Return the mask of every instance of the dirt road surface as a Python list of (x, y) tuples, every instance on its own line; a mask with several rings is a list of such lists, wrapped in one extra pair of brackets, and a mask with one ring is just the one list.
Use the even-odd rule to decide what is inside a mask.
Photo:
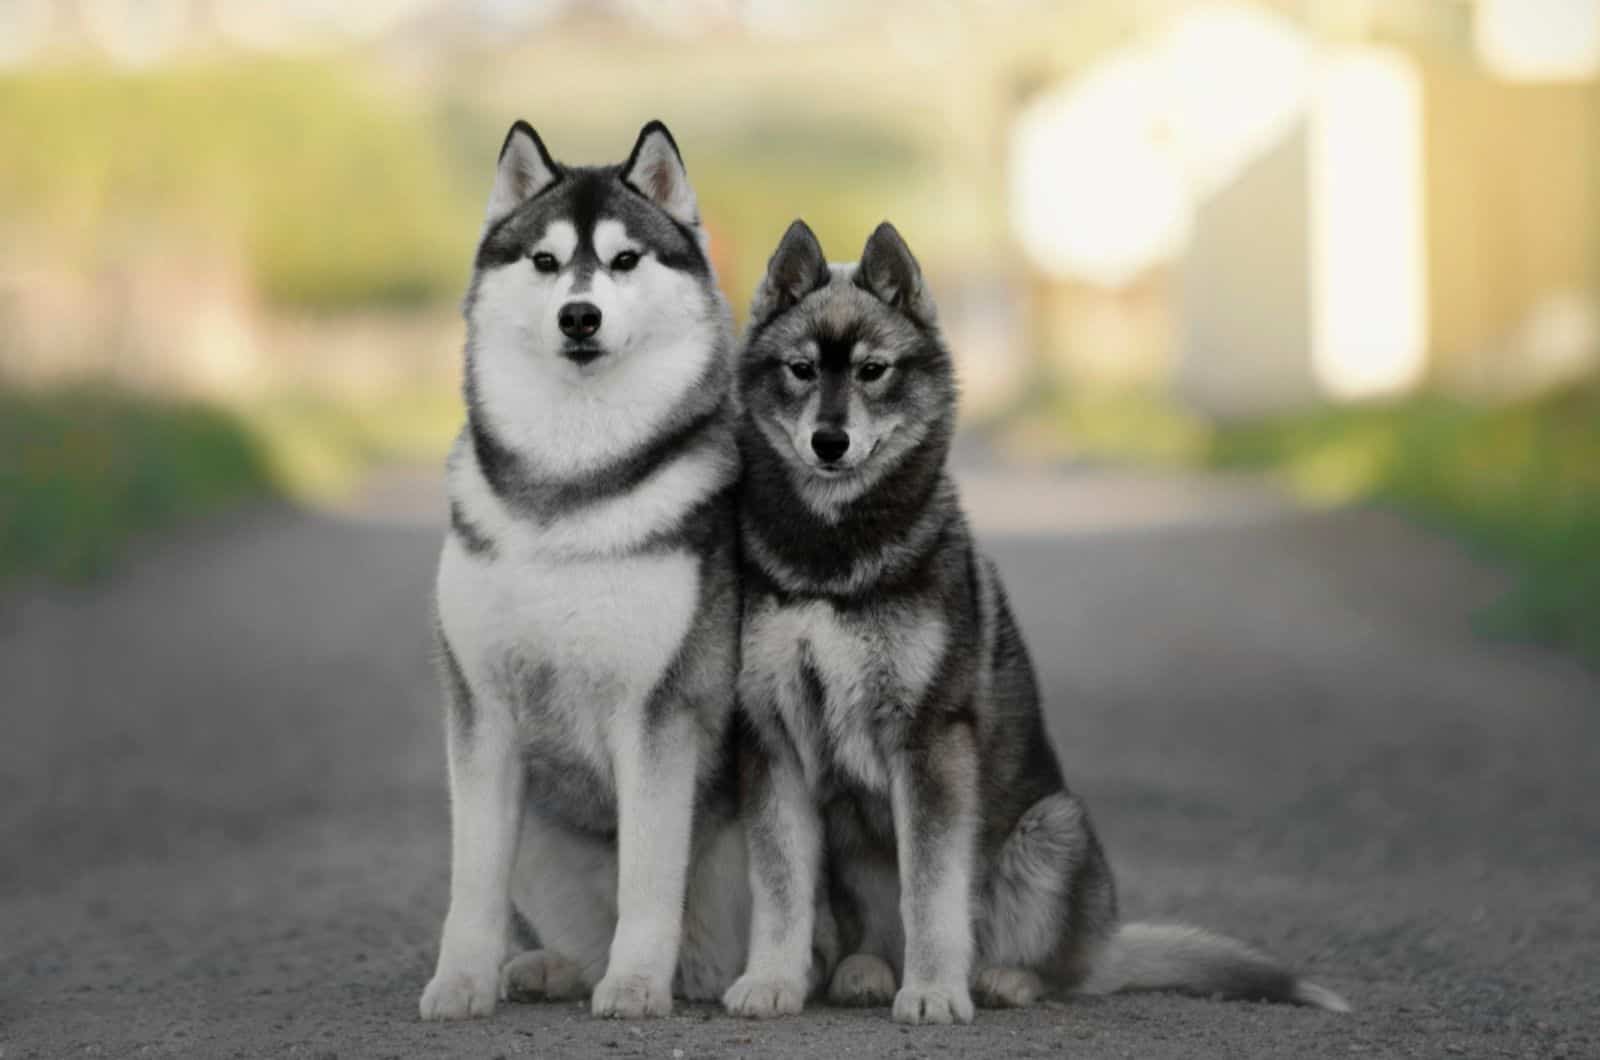
[(1233, 933), (1278, 953), (1351, 998), (1353, 1015), (1152, 995), (1083, 1000), (1011, 1013), (982, 1012), (970, 1028), (899, 1028), (882, 1012), (811, 1011), (801, 1018), (758, 1026), (692, 1006), (661, 1022), (594, 1022), (581, 1005), (507, 1005), (486, 1022), (427, 1026), (415, 1016), (446, 901), (447, 824), (437, 692), (428, 657), (426, 603), (443, 513), (436, 483), (421, 475), (389, 475), (342, 514), (259, 507), (143, 546), (120, 574), (82, 590), (23, 585), (0, 597), (0, 1057), (717, 1057), (1043, 1056), (1100, 1057), (1600, 1056), (1600, 677), (1548, 651), (1478, 638), (1469, 617), (1501, 589), (1501, 578), (1445, 541), (1379, 512), (1305, 513), (1250, 482), (1091, 470), (1043, 472), (975, 464), (964, 473), (968, 509), (1004, 574), (1047, 690), (1051, 723), (1074, 786), (1089, 799), (1133, 918), (1180, 918)]

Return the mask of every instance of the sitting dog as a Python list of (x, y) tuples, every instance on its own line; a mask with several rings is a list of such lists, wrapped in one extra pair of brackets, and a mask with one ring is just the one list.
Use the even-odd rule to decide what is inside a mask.
[[(451, 526), (439, 562), (436, 597), (438, 642), (449, 702), (447, 733), (452, 825), (451, 890), (436, 973), (419, 1002), (425, 1020), (486, 1015), (501, 996), (559, 998), (589, 994), (597, 1016), (666, 1015), (674, 992), (714, 1000), (738, 974), (748, 922), (743, 841), (733, 809), (731, 750), (739, 613), (733, 493), (738, 468), (732, 407), (732, 324), (712, 271), (693, 191), (672, 136), (659, 122), (645, 126), (626, 162), (600, 168), (555, 163), (531, 127), (518, 122), (501, 150), (465, 310), (467, 423), (448, 460)], [(531, 926), (541, 947), (507, 962), (513, 905)]]
[(885, 222), (869, 237), (858, 265), (829, 267), (810, 228), (797, 221), (782, 239), (757, 294), (738, 370), (744, 604), (740, 701), (753, 737), (741, 751), (741, 795), (748, 831), (752, 911), (749, 963), (723, 999), (730, 1012), (760, 1017), (800, 1011), (810, 974), (814, 890), (827, 879), (845, 957), (831, 977), (830, 998), (844, 1004), (893, 1004), (894, 1019), (908, 1023), (970, 1021), (974, 1005), (1022, 1006), (1049, 992), (1163, 989), (1345, 1009), (1343, 1000), (1236, 941), (1190, 927), (1119, 923), (1113, 880), (1083, 803), (1068, 789), (1049, 740), (1030, 659), (993, 564), (977, 551), (946, 467), (957, 403), (951, 361), (918, 265), (896, 230)]

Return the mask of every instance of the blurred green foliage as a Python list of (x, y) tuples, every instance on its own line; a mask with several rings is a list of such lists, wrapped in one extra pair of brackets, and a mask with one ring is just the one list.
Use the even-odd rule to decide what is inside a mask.
[(101, 388), (78, 388), (43, 393), (0, 392), (0, 577), (28, 572), (75, 578), (103, 571), (131, 535), (265, 493), (271, 488), (270, 470), (257, 444), (237, 419), (219, 410), (192, 403), (156, 401)]
[[(360, 66), (255, 59), (127, 72), (95, 68), (50, 69), (0, 75), (0, 139), (10, 150), (0, 173), (0, 230), (24, 239), (18, 254), (44, 252), (66, 265), (91, 270), (108, 259), (133, 259), (164, 247), (236, 254), (270, 306), (319, 312), (451, 302), (461, 295), (498, 146), (511, 119), (448, 91), (424, 104)], [(741, 313), (771, 250), (792, 218), (806, 214), (836, 260), (852, 260), (871, 228), (889, 212), (937, 252), (944, 193), (923, 141), (899, 130), (881, 107), (861, 116), (820, 118), (765, 106), (726, 114), (689, 114), (673, 122), (728, 273), (722, 277), (736, 311)], [(530, 111), (557, 158), (576, 163), (624, 158), (647, 111), (613, 105), (575, 113)]]
[(349, 74), (312, 63), (232, 60), (228, 64), (126, 73), (95, 68), (37, 71), (0, 76), (0, 138), (8, 155), (0, 171), (0, 229), (33, 235), (46, 252), (90, 269), (106, 257), (184, 241), (239, 253), (260, 291), (272, 304), (321, 311), (376, 304), (409, 304), (458, 297), (464, 286), (477, 208), (454, 182), (426, 115)]
[(1352, 497), (1385, 503), (1438, 528), (1458, 533), (1488, 554), (1509, 561), (1520, 577), (1515, 590), (1484, 619), (1493, 631), (1536, 638), (1600, 663), (1600, 383), (1591, 383), (1502, 407), (1484, 408), (1444, 398), (1421, 398), (1393, 405), (1332, 411), (1280, 421), (1229, 427), (1214, 434), (1207, 457), (1214, 466), (1279, 469), (1307, 495), (1331, 500)]
[(1212, 427), (1204, 418), (1186, 412), (1168, 399), (1138, 390), (1089, 388), (1066, 390), (1042, 376), (1023, 389), (1023, 400), (1015, 407), (1001, 409), (989, 420), (975, 426), (998, 436), (1007, 448), (1024, 457), (1059, 457), (1101, 459), (1161, 465), (1190, 465), (1203, 463), (1211, 441)]
[(1160, 400), (1134, 395), (1054, 394), (1034, 402), (1000, 427), (1008, 440), (1028, 453), (1140, 460), (1159, 464), (1257, 470), (1280, 476), (1299, 495), (1314, 504), (1379, 503), (1458, 536), (1490, 558), (1507, 563), (1518, 577), (1512, 592), (1482, 619), (1491, 632), (1534, 639), (1566, 649), (1600, 665), (1600, 380), (1510, 404), (1486, 406), (1439, 396), (1423, 396), (1393, 403), (1335, 408), (1252, 422), (1211, 423)]
[(740, 320), (781, 236), (794, 219), (803, 216), (815, 231), (831, 261), (854, 261), (872, 230), (892, 209), (913, 238), (933, 226), (917, 223), (938, 212), (931, 204), (937, 193), (933, 167), (917, 142), (868, 118), (826, 121), (778, 111), (722, 124), (686, 122), (683, 143), (704, 216), (715, 235), (727, 241), (731, 259), (730, 274), (719, 277)]
[(0, 390), (0, 579), (26, 573), (75, 580), (104, 572), (135, 536), (248, 500), (276, 496), (321, 502), (343, 496), (372, 465), (395, 461), (437, 461), (461, 422), (459, 399), (447, 391), (429, 390), (375, 395), (360, 400), (287, 393), (233, 408), (196, 402), (159, 399), (102, 385), (49, 390)]
[(312, 393), (304, 390), (280, 392), (240, 405), (241, 422), (259, 443), (277, 491), (293, 499), (326, 502), (346, 496), (372, 466), (384, 463), (406, 463), (439, 467), (464, 418), (460, 397), (452, 388), (409, 387), (367, 393), (361, 396)]

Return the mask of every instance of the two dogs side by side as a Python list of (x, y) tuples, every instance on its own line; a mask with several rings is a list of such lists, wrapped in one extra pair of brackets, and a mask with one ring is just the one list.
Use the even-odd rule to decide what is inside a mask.
[[(625, 162), (600, 168), (560, 165), (520, 121), (502, 146), (465, 308), (467, 422), (448, 460), (450, 523), (436, 577), (436, 632), (444, 682), (451, 809), (450, 899), (435, 973), (419, 1005), (428, 1020), (487, 1015), (501, 999), (589, 998), (595, 1015), (635, 1017), (669, 1013), (674, 996), (722, 1000), (731, 1013), (759, 1018), (797, 1012), (818, 992), (839, 1004), (888, 1005), (903, 1022), (970, 1021), (975, 1005), (1016, 1006), (1061, 993), (1158, 988), (1344, 1009), (1344, 1001), (1239, 942), (1194, 928), (1120, 923), (1112, 876), (1083, 804), (1067, 787), (1044, 725), (1033, 669), (994, 565), (976, 550), (946, 466), (956, 407), (953, 365), (917, 261), (891, 225), (879, 226), (854, 265), (829, 265), (811, 229), (796, 221), (772, 257), (737, 349), (683, 160), (664, 125), (646, 125)], [(519, 918), (537, 946), (516, 953)]]

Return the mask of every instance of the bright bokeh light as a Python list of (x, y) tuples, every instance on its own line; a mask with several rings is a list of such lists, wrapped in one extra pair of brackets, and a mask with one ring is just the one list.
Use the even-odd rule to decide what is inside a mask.
[(81, 0), (80, 14), (88, 34), (116, 62), (129, 66), (145, 66), (163, 59), (177, 49), (189, 27), (191, 13), (187, 4), (179, 0), (150, 0), (133, 4), (125, 0)]
[(1082, 279), (1107, 286), (1121, 286), (1151, 264), (1174, 257), (1186, 239), (1191, 209), (1190, 194), (1175, 156), (1154, 134), (1160, 109), (1159, 79), (1148, 56), (1139, 54), (1113, 58), (1063, 92), (1051, 93), (1021, 114), (1014, 129), (1011, 171), (1013, 223), (1020, 244), (1037, 266), (1054, 275)]
[(11, 0), (7, 3), (0, 3), (0, 68), (10, 67), (22, 62), (34, 54), (47, 38), (52, 26), (52, 13), (51, 0)]
[(1288, 20), (1255, 7), (1231, 3), (1200, 7), (1179, 17), (1147, 44), (1129, 48), (1027, 108), (1015, 127), (1011, 173), (1014, 230), (1024, 250), (1037, 266), (1054, 275), (1114, 287), (1128, 282), (1146, 268), (1174, 259), (1186, 244), (1196, 201), (1235, 178), (1247, 164), (1280, 138), (1304, 108), (1311, 50), (1304, 34)]
[[(1281, 188), (1288, 201), (1303, 202), (1306, 231), (1293, 265), (1309, 293), (1302, 330), (1312, 348), (1288, 353), (1307, 358), (1318, 386), (1333, 397), (1356, 398), (1400, 391), (1417, 382), (1424, 365), (1427, 327), (1420, 83), (1413, 67), (1397, 54), (1375, 50), (1317, 50), (1303, 31), (1284, 18), (1254, 7), (1228, 4), (1202, 7), (1179, 17), (1148, 43), (1125, 50), (1031, 107), (1018, 124), (1013, 172), (1014, 221), (1019, 242), (1037, 265), (1055, 276), (1115, 287), (1185, 253), (1198, 210), (1282, 144), (1300, 123), (1308, 130), (1305, 184)], [(1228, 229), (1219, 236), (1242, 248), (1293, 236)], [(1251, 329), (1251, 306), (1223, 316)], [(1247, 268), (1247, 253), (1223, 257)]]
[(1200, 8), (1175, 20), (1169, 30), (1156, 38), (1152, 52), (1154, 65), (1164, 82), (1160, 90), (1162, 112), (1159, 118), (1196, 193), (1202, 196), (1234, 180), (1247, 164), (1280, 139), (1304, 109), (1311, 72), (1312, 47), (1305, 33), (1286, 18), (1250, 6), (1230, 5)]
[(1487, 67), (1499, 76), (1517, 80), (1580, 80), (1600, 76), (1600, 0), (1478, 0), (1474, 21), (1474, 41)]
[(1333, 396), (1350, 399), (1400, 392), (1417, 382), (1426, 363), (1426, 308), (1421, 85), (1413, 67), (1398, 55), (1369, 49), (1330, 58), (1322, 67), (1310, 147), (1312, 360), (1318, 382)]

